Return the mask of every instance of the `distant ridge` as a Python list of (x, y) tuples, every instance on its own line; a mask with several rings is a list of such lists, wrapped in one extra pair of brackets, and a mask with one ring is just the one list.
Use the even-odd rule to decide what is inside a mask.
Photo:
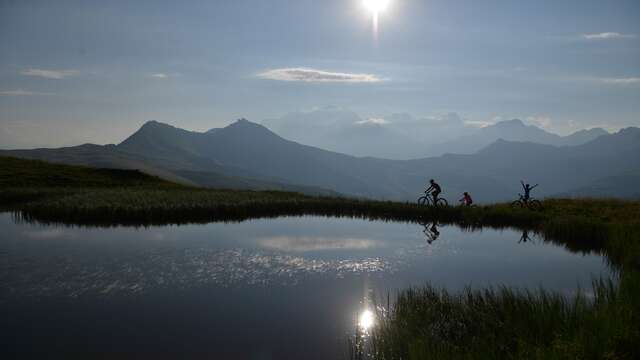
[(275, 119), (265, 119), (262, 124), (283, 137), (297, 142), (333, 151), (360, 157), (372, 157), (401, 160), (438, 156), (446, 153), (457, 154), (471, 154), (501, 138), (510, 141), (531, 142), (559, 146), (572, 146), (582, 144), (609, 133), (600, 128), (581, 130), (567, 136), (557, 135), (518, 119), (505, 120), (485, 127), (472, 126), (454, 112), (436, 117), (417, 119), (406, 113), (394, 114), (380, 118), (362, 118), (353, 111), (332, 107), (305, 112), (294, 112)]

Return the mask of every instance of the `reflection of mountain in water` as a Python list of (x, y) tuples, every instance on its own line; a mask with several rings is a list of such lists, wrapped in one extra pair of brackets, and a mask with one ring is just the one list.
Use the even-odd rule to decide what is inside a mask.
[(350, 274), (394, 272), (394, 265), (388, 261), (378, 258), (368, 258), (353, 260), (322, 260), (243, 249), (237, 249), (221, 251), (202, 249), (189, 249), (177, 251), (153, 252), (139, 256), (115, 259), (109, 262), (99, 263), (82, 263), (70, 257), (43, 259), (26, 259), (11, 261), (6, 255), (0, 257), (0, 283), (3, 289), (4, 295), (57, 296), (77, 297), (84, 295), (131, 294), (141, 293), (154, 289), (168, 288), (181, 289), (213, 284), (220, 286), (249, 285), (294, 285), (307, 278), (314, 277), (326, 277), (341, 278)]

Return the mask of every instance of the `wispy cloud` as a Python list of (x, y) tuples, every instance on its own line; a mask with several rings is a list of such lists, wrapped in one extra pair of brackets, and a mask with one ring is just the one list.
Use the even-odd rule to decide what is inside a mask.
[(528, 123), (541, 128), (546, 129), (551, 129), (553, 125), (553, 121), (550, 117), (546, 116), (540, 116), (536, 115), (534, 116), (530, 116), (526, 118), (526, 119)]
[(14, 90), (0, 91), (0, 96), (35, 96), (48, 95), (52, 95), (51, 93), (35, 92), (18, 89), (19, 90)]
[(601, 79), (601, 81), (608, 84), (621, 85), (635, 85), (640, 84), (640, 78), (638, 77), (630, 77), (626, 78), (607, 78)]
[(635, 35), (631, 34), (624, 34), (616, 32), (603, 32), (601, 33), (584, 34), (581, 36), (585, 39), (590, 40), (599, 40), (616, 39), (631, 38), (635, 38)]
[(348, 73), (333, 72), (308, 68), (283, 68), (281, 69), (274, 69), (258, 74), (258, 77), (265, 79), (281, 81), (296, 81), (322, 83), (375, 83), (383, 80), (374, 74)]
[(383, 125), (390, 124), (390, 121), (387, 120), (383, 118), (367, 118), (369, 119), (364, 119), (356, 122), (356, 124), (361, 125)]
[(489, 121), (482, 121), (466, 120), (468, 121), (464, 121), (464, 125), (469, 127), (473, 127), (482, 128), (495, 124), (495, 122)]
[(50, 79), (54, 79), (59, 80), (68, 77), (76, 75), (80, 72), (76, 70), (62, 70), (40, 69), (36, 69), (32, 68), (28, 69), (22, 71), (21, 74), (28, 76), (40, 77)]
[(158, 79), (164, 79), (169, 78), (169, 75), (164, 73), (153, 73), (155, 74), (151, 74), (150, 77)]

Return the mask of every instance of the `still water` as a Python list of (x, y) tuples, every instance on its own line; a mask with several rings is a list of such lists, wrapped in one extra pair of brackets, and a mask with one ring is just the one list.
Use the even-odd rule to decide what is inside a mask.
[(505, 285), (534, 289), (541, 287), (571, 295), (580, 286), (589, 289), (592, 278), (613, 276), (601, 255), (572, 253), (560, 246), (544, 242), (534, 234), (515, 230), (465, 231), (454, 226), (439, 226), (343, 218), (293, 217), (201, 225), (100, 228), (72, 227), (17, 223), (7, 214), (0, 214), (0, 315), (3, 319), (0, 343), (5, 352), (91, 353), (108, 352), (123, 357), (181, 358), (185, 355), (222, 359), (328, 359), (345, 357), (348, 339), (362, 320), (368, 323), (375, 320), (361, 314), (370, 306), (372, 298), (385, 298), (399, 289), (429, 283), (456, 291), (467, 285), (474, 287)]

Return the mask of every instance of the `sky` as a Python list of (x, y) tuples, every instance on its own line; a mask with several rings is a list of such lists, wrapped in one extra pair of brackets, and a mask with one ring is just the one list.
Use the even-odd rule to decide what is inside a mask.
[(516, 117), (556, 133), (567, 134), (575, 130), (599, 126), (610, 130), (640, 125), (640, 0), (547, 0), (527, 1), (505, 0), (390, 0), (387, 9), (379, 14), (375, 33), (371, 13), (361, 0), (322, 0), (96, 1), (0, 0), (0, 149), (75, 145), (83, 143), (118, 143), (150, 119), (197, 131), (226, 125), (241, 117), (258, 122), (290, 113), (331, 106), (353, 110), (365, 118), (381, 118), (396, 113), (408, 113), (418, 118), (456, 113), (470, 124), (485, 124)]

